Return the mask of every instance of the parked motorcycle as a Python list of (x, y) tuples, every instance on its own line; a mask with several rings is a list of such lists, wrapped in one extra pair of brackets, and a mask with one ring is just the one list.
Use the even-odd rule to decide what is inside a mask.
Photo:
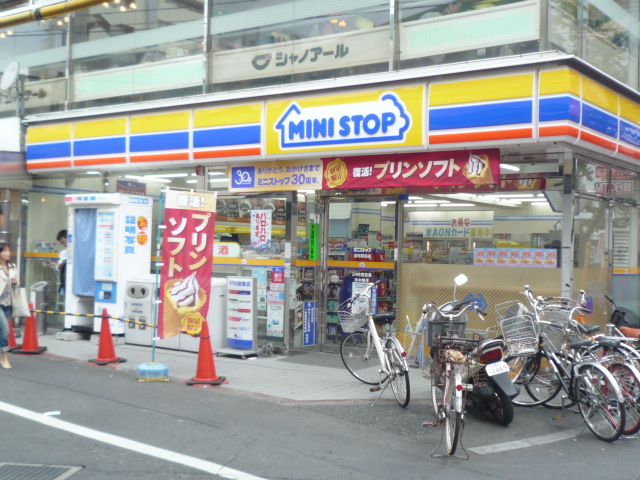
[[(460, 353), (459, 362), (467, 367), (462, 369), (462, 387), (467, 393), (467, 400), (475, 410), (489, 412), (494, 421), (503, 426), (510, 424), (514, 417), (514, 407), (511, 400), (519, 394), (519, 387), (513, 384), (510, 378), (508, 365), (503, 361), (504, 341), (498, 338), (484, 338), (486, 331), (473, 331), (466, 328), (468, 320), (466, 310), (473, 308), (483, 321), (486, 313), (479, 309), (473, 301), (456, 301), (454, 287), (454, 300), (437, 307), (433, 304), (423, 306), (423, 314), (427, 320), (428, 335), (432, 358), (439, 353), (437, 349), (454, 346)], [(461, 275), (455, 278), (456, 287), (466, 283), (468, 277)]]

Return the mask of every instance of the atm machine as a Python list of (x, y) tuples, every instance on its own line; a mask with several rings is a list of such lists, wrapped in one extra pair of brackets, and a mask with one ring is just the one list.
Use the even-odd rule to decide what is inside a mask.
[[(110, 317), (124, 317), (127, 280), (146, 277), (150, 274), (151, 262), (151, 234), (153, 199), (149, 197), (116, 193), (67, 194), (65, 201), (68, 207), (67, 284), (65, 299), (65, 311), (78, 314), (95, 314), (96, 317), (66, 315), (64, 326), (65, 330), (100, 332), (102, 323), (101, 313), (105, 307)], [(124, 335), (126, 325), (124, 321), (109, 319), (112, 335)]]

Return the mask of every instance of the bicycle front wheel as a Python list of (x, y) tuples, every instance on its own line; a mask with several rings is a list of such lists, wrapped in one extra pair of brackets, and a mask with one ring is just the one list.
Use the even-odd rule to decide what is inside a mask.
[(386, 346), (387, 352), (388, 368), (390, 368), (390, 375), (389, 379), (393, 393), (399, 405), (404, 409), (408, 406), (410, 399), (410, 389), (409, 374), (407, 366), (403, 356), (401, 347), (395, 338), (388, 338)]
[(439, 414), (444, 405), (445, 370), (445, 363), (437, 360), (437, 355), (431, 367), (431, 386), (432, 402), (437, 421), (440, 422)]
[(445, 403), (444, 407), (445, 417), (445, 422), (444, 426), (445, 430), (445, 446), (448, 454), (451, 455), (455, 454), (459, 440), (460, 440), (462, 424), (462, 412), (457, 411), (455, 404), (455, 376), (451, 375), (446, 377), (445, 398)]
[(555, 373), (548, 360), (539, 353), (527, 356), (509, 356), (505, 358), (505, 362), (509, 365), (512, 382), (519, 387), (520, 393), (511, 401), (515, 406), (530, 407), (540, 405), (554, 398), (560, 391), (561, 385)]
[(614, 377), (620, 386), (625, 401), (626, 415), (625, 426), (623, 430), (623, 435), (632, 435), (636, 433), (640, 430), (640, 406), (638, 402), (640, 401), (640, 378), (638, 378), (637, 370), (628, 366), (627, 364), (619, 363), (614, 363), (607, 368)]
[(599, 368), (593, 364), (587, 364), (580, 367), (574, 385), (574, 392), (581, 416), (587, 426), (597, 438), (609, 442), (617, 440), (621, 435), (625, 427), (626, 415), (624, 403), (617, 400), (615, 393), (614, 380), (607, 374), (603, 367)]
[(343, 363), (349, 372), (357, 379), (365, 384), (376, 385), (380, 384), (380, 371), (381, 365), (379, 357), (371, 336), (368, 330), (364, 331), (357, 331), (349, 334), (343, 338), (340, 348), (340, 353)]

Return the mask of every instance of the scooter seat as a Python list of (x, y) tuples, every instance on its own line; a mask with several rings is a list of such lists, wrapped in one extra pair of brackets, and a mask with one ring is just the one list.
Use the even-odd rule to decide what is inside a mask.
[(478, 350), (483, 350), (487, 348), (494, 347), (499, 347), (504, 348), (504, 341), (501, 339), (483, 339), (478, 346)]
[(385, 325), (389, 325), (393, 323), (395, 319), (395, 313), (382, 313), (375, 315), (373, 319), (375, 324), (381, 326)]
[(633, 338), (640, 338), (640, 328), (634, 328), (623, 326), (621, 326), (620, 329), (621, 333), (626, 337)]

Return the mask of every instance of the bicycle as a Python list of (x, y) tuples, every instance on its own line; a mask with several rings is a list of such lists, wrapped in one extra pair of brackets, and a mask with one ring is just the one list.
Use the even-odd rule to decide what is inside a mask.
[[(373, 310), (371, 291), (379, 282), (369, 283), (366, 288), (341, 304), (338, 311), (341, 328), (347, 334), (343, 339), (340, 346), (340, 353), (343, 364), (354, 377), (363, 383), (377, 386), (371, 388), (370, 392), (381, 391), (372, 406), (377, 402), (386, 389), (390, 385), (395, 398), (399, 405), (404, 409), (408, 406), (410, 399), (409, 367), (406, 361), (406, 353), (398, 340), (393, 334), (394, 313), (385, 313), (375, 314)], [(377, 326), (382, 327), (384, 332), (381, 338), (378, 333)]]
[[(520, 323), (530, 323), (529, 330), (538, 332), (538, 344), (536, 353), (518, 356), (506, 360), (512, 369), (514, 382), (523, 386), (531, 399), (527, 406), (544, 404), (557, 396), (561, 389), (567, 395), (562, 397), (562, 408), (567, 408), (566, 399), (572, 406), (576, 404), (585, 424), (598, 439), (610, 442), (617, 440), (622, 434), (625, 428), (627, 406), (625, 398), (616, 378), (604, 364), (605, 358), (596, 358), (589, 349), (596, 341), (589, 339), (573, 340), (565, 336), (565, 348), (561, 351), (546, 346), (549, 336), (545, 327), (565, 328), (540, 319), (534, 320), (530, 315), (520, 315)], [(553, 373), (556, 381), (551, 381), (545, 376), (543, 380), (538, 375), (543, 362)], [(510, 330), (503, 330), (506, 342)], [(529, 311), (522, 305), (518, 308), (523, 312)], [(530, 295), (530, 290), (526, 287), (526, 292)], [(616, 368), (622, 364), (615, 362)], [(514, 359), (518, 361), (509, 362)]]

